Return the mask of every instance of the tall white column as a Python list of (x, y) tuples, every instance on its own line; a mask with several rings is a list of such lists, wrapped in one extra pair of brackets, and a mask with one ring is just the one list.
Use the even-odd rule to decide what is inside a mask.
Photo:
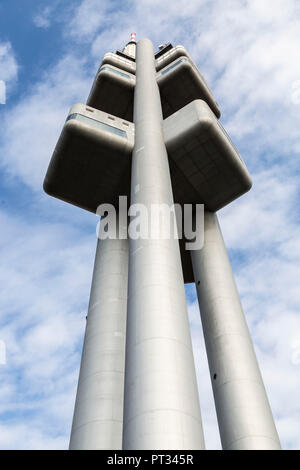
[[(204, 444), (196, 379), (178, 240), (171, 239), (130, 239), (128, 303), (124, 411), (123, 449), (202, 449)], [(153, 45), (148, 39), (142, 39), (137, 45), (136, 68), (136, 83), (134, 103), (134, 117), (136, 137), (132, 163), (131, 204), (138, 203), (143, 204), (150, 211), (151, 203), (173, 205), (173, 198), (167, 154), (163, 138), (161, 102), (156, 79)]]
[(128, 240), (108, 240), (98, 240), (94, 269), (81, 365), (70, 443), (70, 450), (105, 449), (122, 449), (123, 395), (124, 386), (125, 342), (127, 299), (128, 262)]
[(225, 246), (216, 215), (215, 213), (205, 212), (205, 236), (204, 247), (198, 251), (191, 251), (193, 267), (206, 345), (221, 439), (223, 448), (229, 450), (280, 449), (280, 443), (251, 340)]

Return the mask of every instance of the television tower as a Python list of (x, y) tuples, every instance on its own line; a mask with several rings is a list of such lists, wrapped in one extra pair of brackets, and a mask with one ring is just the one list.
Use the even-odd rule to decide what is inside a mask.
[(280, 449), (280, 444), (219, 225), (216, 212), (249, 190), (252, 184), (247, 168), (219, 121), (220, 110), (205, 80), (184, 47), (165, 43), (155, 54), (151, 41), (143, 39), (137, 43), (133, 32), (130, 41), (123, 50), (105, 54), (96, 76), (86, 105), (78, 104), (71, 108), (53, 155), (45, 178), (44, 189), (50, 195), (95, 213), (100, 204), (111, 204), (118, 210), (119, 196), (129, 196), (131, 205), (141, 204), (149, 211), (152, 204), (205, 204), (204, 245), (201, 249), (188, 251), (183, 243), (175, 239), (127, 238), (127, 220), (122, 222), (116, 239), (98, 240), (70, 444), (70, 449), (188, 449), (204, 449), (204, 440), (184, 285), (193, 281), (196, 285), (222, 445), (224, 449)]

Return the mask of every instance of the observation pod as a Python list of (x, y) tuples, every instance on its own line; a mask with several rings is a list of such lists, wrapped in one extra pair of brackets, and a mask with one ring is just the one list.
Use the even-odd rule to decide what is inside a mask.
[(207, 104), (201, 100), (195, 100), (172, 115), (164, 121), (164, 135), (169, 157), (172, 162), (172, 169), (176, 168), (176, 201), (188, 203), (203, 203), (208, 210), (217, 211), (248, 191), (252, 185), (251, 177), (241, 157), (223, 128)]
[(135, 59), (132, 57), (124, 54), (120, 55), (120, 54), (108, 53), (104, 55), (100, 68), (106, 64), (114, 66), (120, 69), (135, 75), (136, 69)]
[(160, 91), (164, 119), (196, 99), (201, 99), (207, 102), (211, 109), (219, 119), (221, 114), (217, 104), (208, 86), (203, 77), (193, 62), (186, 57), (180, 57), (157, 73), (157, 81)]
[[(77, 104), (71, 108), (53, 155), (45, 178), (44, 189), (50, 195), (95, 213), (99, 204), (106, 203), (117, 205), (119, 195), (129, 195), (131, 159), (134, 142), (135, 125), (132, 123), (82, 104)], [(217, 211), (246, 192), (251, 188), (251, 178), (243, 161), (224, 130), (206, 103), (200, 100), (196, 100), (164, 120), (163, 125), (164, 138), (168, 154), (175, 202), (180, 203), (203, 203), (210, 211)]]
[(99, 69), (93, 84), (91, 92), (87, 101), (88, 105), (113, 115), (118, 116), (124, 119), (133, 122), (133, 97), (136, 80), (135, 75), (116, 67), (112, 65), (102, 65)]
[(169, 43), (163, 48), (155, 55), (156, 59), (155, 63), (156, 67), (156, 70), (159, 71), (177, 59), (182, 56), (186, 57), (191, 61), (193, 60), (184, 47), (185, 46), (179, 45), (174, 47)]
[[(131, 161), (134, 142), (135, 125), (132, 123), (82, 104), (77, 104), (71, 109), (52, 157), (44, 184), (44, 189), (48, 194), (95, 213), (100, 203), (109, 203), (117, 208), (120, 195), (129, 197), (131, 182)], [(206, 103), (197, 99), (163, 121), (163, 129), (166, 148), (168, 153), (174, 201), (179, 204), (203, 203), (210, 211), (217, 211), (246, 192), (251, 188), (251, 178), (243, 161), (224, 130)], [(181, 256), (185, 283), (195, 282), (189, 253), (184, 248), (185, 240), (181, 239), (180, 244)]]
[[(175, 58), (170, 64), (167, 59), (162, 62), (168, 65), (158, 71), (156, 75), (158, 85), (160, 90), (161, 102), (163, 117), (166, 118), (191, 102), (197, 99), (201, 99), (206, 101), (218, 119), (221, 114), (213, 95), (200, 71), (189, 57), (185, 56), (176, 57), (180, 50), (183, 53), (182, 48), (176, 49), (176, 54), (167, 53), (168, 57)], [(136, 83), (135, 72), (135, 65), (129, 60), (123, 59), (116, 55), (110, 54), (108, 58), (105, 57), (98, 71), (94, 81), (92, 89), (87, 102), (89, 106), (93, 107), (133, 122), (133, 96)]]
[(71, 108), (70, 113), (65, 123), (48, 168), (44, 183), (44, 190), (50, 195), (87, 210), (95, 213), (100, 203), (109, 203), (117, 205), (119, 195), (128, 193), (128, 183), (130, 179), (130, 159), (134, 143), (134, 128), (133, 124), (116, 117), (81, 104), (77, 104)]

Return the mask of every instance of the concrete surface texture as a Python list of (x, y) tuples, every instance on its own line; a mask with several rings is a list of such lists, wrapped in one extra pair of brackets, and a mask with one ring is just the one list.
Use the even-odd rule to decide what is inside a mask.
[(128, 240), (113, 240), (107, 239), (98, 241), (93, 276), (82, 357), (70, 443), (70, 450), (107, 449), (122, 449), (123, 402), (126, 324), (128, 264)]
[(214, 395), (220, 433), (223, 449), (230, 450), (273, 450), (280, 449), (280, 444), (266, 393), (236, 286), (216, 214), (209, 212), (205, 212), (205, 240), (203, 249), (198, 251), (191, 251), (192, 260), (197, 291)]

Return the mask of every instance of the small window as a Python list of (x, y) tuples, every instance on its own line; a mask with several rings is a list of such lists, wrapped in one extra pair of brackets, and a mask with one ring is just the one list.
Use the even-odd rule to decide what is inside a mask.
[(119, 71), (108, 66), (104, 66), (99, 69), (99, 72), (104, 71), (106, 70), (118, 75), (127, 79), (131, 80), (131, 77), (127, 74)]
[[(117, 135), (124, 138), (127, 138), (127, 133), (123, 130), (112, 126), (89, 117), (82, 115), (81, 116), (78, 112), (73, 114), (69, 115), (66, 121), (68, 121), (74, 119), (82, 122), (86, 124), (106, 131)], [(113, 119), (114, 121), (114, 118), (110, 118)]]
[(173, 64), (166, 69), (161, 72), (161, 75), (165, 75), (167, 73), (171, 70), (178, 66), (180, 64), (184, 62), (188, 62), (190, 61), (186, 58), (183, 58), (179, 60), (174, 64)]

